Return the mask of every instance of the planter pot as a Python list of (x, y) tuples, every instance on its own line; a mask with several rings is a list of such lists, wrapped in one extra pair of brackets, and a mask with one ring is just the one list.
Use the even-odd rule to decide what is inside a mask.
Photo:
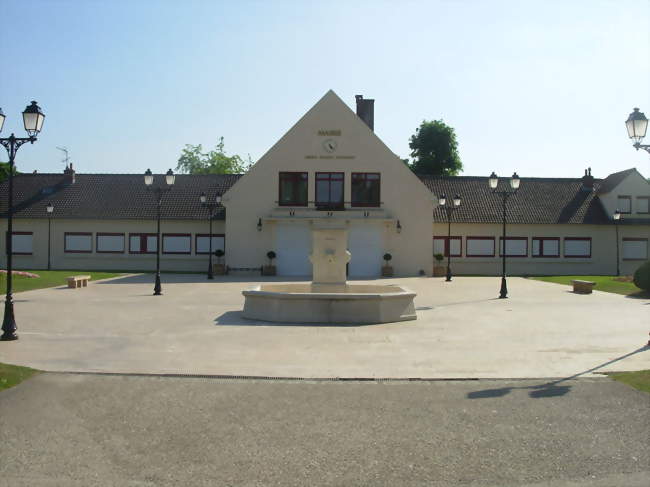
[(213, 264), (213, 274), (216, 275), (225, 275), (226, 273), (226, 268), (225, 264)]
[(382, 266), (382, 277), (393, 277), (393, 267), (391, 266), (385, 265), (387, 266)]
[(445, 277), (446, 275), (446, 267), (444, 266), (434, 266), (433, 269), (433, 277)]
[(267, 276), (275, 276), (276, 274), (276, 266), (272, 265), (266, 265), (262, 266), (262, 275)]

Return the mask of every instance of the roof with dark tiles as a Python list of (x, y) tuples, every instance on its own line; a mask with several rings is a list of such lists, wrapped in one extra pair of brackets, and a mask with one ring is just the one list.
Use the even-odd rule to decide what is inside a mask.
[(632, 168), (614, 173), (613, 173), (606, 177), (602, 182), (598, 190), (598, 193), (603, 194), (610, 192), (632, 173), (637, 172), (636, 168)]
[[(156, 219), (156, 196), (145, 187), (143, 174), (76, 174), (74, 183), (68, 182), (63, 174), (21, 174), (14, 177), (14, 205), (16, 209), (15, 218), (47, 218), (46, 205), (51, 202), (55, 206), (54, 214), (56, 218), (101, 219)], [(163, 206), (162, 219), (205, 219), (209, 217), (208, 210), (200, 205), (199, 196), (204, 191), (208, 197), (208, 202), (213, 201), (217, 194), (224, 194), (242, 175), (176, 175), (175, 182), (171, 190), (163, 194)], [(6, 217), (7, 203), (8, 181), (4, 181), (0, 186), (0, 217)], [(164, 175), (155, 175), (154, 186), (166, 186)], [(225, 209), (222, 207), (218, 207), (214, 219), (225, 219)]]
[[(20, 174), (14, 178), (14, 203), (17, 209), (15, 216), (19, 218), (47, 218), (46, 205), (50, 202), (55, 206), (55, 218), (102, 219), (156, 219), (156, 197), (146, 188), (142, 174), (76, 174), (74, 183), (67, 182), (64, 174)], [(507, 208), (508, 222), (516, 224), (612, 224), (598, 199), (604, 180), (594, 179), (594, 190), (584, 190), (582, 178), (521, 178), (520, 190), (509, 198)], [(453, 222), (472, 223), (500, 223), (502, 219), (502, 199), (490, 191), (487, 177), (460, 176), (446, 177), (419, 175), (420, 179), (436, 197), (445, 193), (449, 199), (459, 193), (463, 203), (453, 216)], [(213, 202), (216, 195), (225, 193), (242, 175), (177, 175), (172, 190), (164, 194), (163, 219), (208, 219), (208, 210), (200, 205), (199, 196), (203, 191)], [(6, 218), (8, 182), (4, 181), (0, 186), (0, 216)], [(433, 212), (434, 222), (446, 222), (446, 216), (442, 208), (436, 207)], [(165, 186), (164, 175), (155, 175), (154, 185)], [(225, 208), (218, 208), (214, 219), (225, 219)], [(509, 181), (505, 178), (500, 180), (498, 190), (506, 189)]]
[[(509, 197), (507, 204), (507, 222), (515, 224), (607, 224), (611, 223), (596, 194), (601, 180), (594, 179), (594, 190), (585, 190), (581, 178), (521, 178), (520, 187), (516, 194)], [(420, 178), (437, 198), (443, 193), (450, 199), (456, 194), (461, 195), (461, 204), (452, 217), (454, 222), (469, 223), (500, 223), (502, 219), (502, 197), (491, 192), (487, 177), (458, 176), (448, 177), (425, 176), (421, 174)], [(435, 222), (447, 222), (446, 214), (443, 208), (436, 207), (433, 216)], [(509, 189), (509, 178), (499, 179), (498, 191)]]

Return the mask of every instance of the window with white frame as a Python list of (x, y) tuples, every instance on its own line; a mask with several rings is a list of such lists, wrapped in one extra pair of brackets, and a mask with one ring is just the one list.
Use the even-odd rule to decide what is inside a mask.
[(142, 233), (134, 234), (133, 233), (129, 235), (129, 253), (151, 254), (155, 254), (157, 251), (157, 234), (140, 234)]
[(564, 257), (568, 257), (587, 258), (591, 257), (591, 238), (579, 237), (566, 237), (564, 240)]
[(96, 252), (101, 253), (123, 253), (125, 249), (125, 237), (123, 233), (97, 233), (96, 238)]
[(449, 254), (449, 251), (451, 251), (451, 257), (462, 257), (462, 237), (458, 236), (451, 236), (449, 241), (447, 236), (443, 237), (434, 237), (434, 255), (439, 254), (443, 254), (446, 258)]
[(162, 239), (162, 253), (167, 254), (191, 254), (191, 234), (163, 234)]
[(466, 237), (466, 257), (494, 257), (495, 253), (495, 237)]
[(622, 256), (623, 260), (646, 260), (648, 257), (648, 239), (636, 238), (623, 238), (622, 245)]
[[(196, 234), (195, 251), (196, 254), (208, 254), (210, 249), (210, 236), (207, 234)], [(225, 250), (225, 236), (222, 234), (212, 234), (212, 252), (214, 252), (218, 249)]]
[(637, 213), (650, 213), (650, 197), (645, 196), (643, 197), (637, 197), (636, 201), (637, 203), (637, 210), (636, 208)]
[[(528, 253), (528, 237), (506, 237), (505, 248), (507, 257), (527, 257)], [(499, 244), (499, 255), (503, 257), (504, 251), (503, 237), (500, 237)]]
[(64, 252), (69, 253), (92, 253), (92, 233), (74, 232), (66, 232), (64, 235)]
[(617, 209), (622, 213), (628, 214), (631, 213), (631, 197), (629, 196), (618, 196), (617, 201)]
[(31, 255), (33, 252), (33, 232), (12, 232), (12, 255)]
[(560, 257), (560, 237), (532, 237), (532, 257)]

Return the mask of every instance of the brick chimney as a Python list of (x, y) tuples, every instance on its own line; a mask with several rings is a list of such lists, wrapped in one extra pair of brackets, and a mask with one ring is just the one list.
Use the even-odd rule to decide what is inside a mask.
[(374, 131), (374, 99), (364, 99), (362, 95), (356, 95), (356, 112), (357, 116), (362, 119), (371, 130)]
[(584, 191), (593, 191), (594, 187), (594, 178), (591, 174), (591, 168), (589, 168), (585, 170), (585, 174), (582, 178), (582, 188), (580, 188)]
[(75, 170), (73, 169), (73, 165), (71, 162), (68, 167), (66, 164), (66, 168), (64, 170), (64, 181), (70, 184), (74, 184), (76, 180), (75, 174)]

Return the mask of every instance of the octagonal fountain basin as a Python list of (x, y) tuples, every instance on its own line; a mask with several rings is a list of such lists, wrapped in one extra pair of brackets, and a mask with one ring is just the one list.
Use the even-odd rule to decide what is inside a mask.
[(416, 294), (410, 290), (396, 285), (346, 284), (263, 284), (242, 292), (245, 297), (243, 317), (250, 319), (274, 322), (295, 323), (331, 323), (355, 325), (360, 324), (374, 324), (413, 320), (417, 319), (413, 300)]

